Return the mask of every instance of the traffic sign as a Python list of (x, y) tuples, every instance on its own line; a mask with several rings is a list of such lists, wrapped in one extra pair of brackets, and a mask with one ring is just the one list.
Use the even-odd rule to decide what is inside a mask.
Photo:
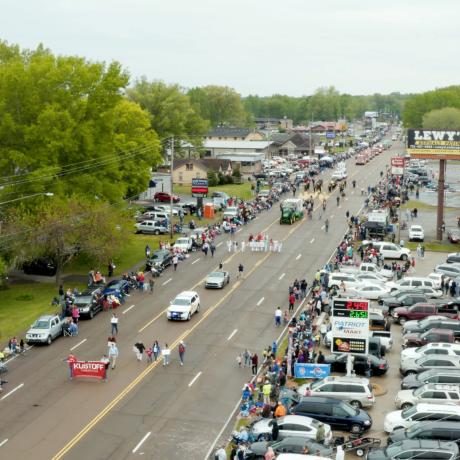
[(332, 314), (331, 319), (332, 333), (331, 352), (336, 353), (361, 354), (367, 354), (368, 350), (369, 332), (369, 300), (363, 299), (334, 298), (332, 304)]

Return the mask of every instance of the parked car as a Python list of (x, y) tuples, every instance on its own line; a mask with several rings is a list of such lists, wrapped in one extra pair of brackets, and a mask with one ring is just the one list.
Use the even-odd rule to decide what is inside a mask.
[[(380, 297), (389, 293), (390, 289), (382, 285), (374, 284), (361, 286), (356, 287), (351, 290), (358, 298), (362, 298), (372, 300), (376, 300)], [(372, 281), (368, 279), (369, 280), (361, 280), (364, 281)], [(373, 279), (372, 282), (376, 282)]]
[(165, 225), (159, 220), (144, 220), (146, 221), (139, 222), (135, 224), (136, 233), (151, 234), (157, 235), (161, 234), (165, 234), (169, 232), (169, 227)]
[[(324, 428), (325, 444), (330, 444), (332, 440), (332, 431), (330, 426), (312, 418), (308, 417), (293, 415), (286, 415), (288, 416), (278, 418), (277, 422), (279, 430), (278, 439), (281, 440), (290, 437), (302, 437), (306, 439), (316, 440), (318, 430), (322, 425)], [(268, 418), (254, 421), (249, 428), (252, 435), (258, 441), (266, 441), (271, 439), (272, 430), (274, 419)]]
[[(165, 192), (157, 192), (156, 194), (155, 192), (154, 199), (155, 201), (171, 203), (171, 196), (169, 193)], [(180, 200), (179, 196), (173, 195), (172, 198), (173, 203), (178, 203)]]
[[(430, 317), (437, 316), (444, 317), (447, 319), (458, 319), (458, 312), (456, 309), (453, 313), (444, 309), (442, 305), (440, 306), (429, 303), (418, 303), (409, 307), (399, 307), (394, 309), (392, 315), (394, 321), (402, 325), (407, 326), (403, 329), (413, 332), (419, 332), (427, 329), (421, 329), (426, 324), (431, 322), (429, 320), (424, 324), (421, 320), (425, 318), (429, 319)], [(411, 323), (410, 327), (406, 321), (418, 321), (415, 323)]]
[(114, 295), (119, 296), (123, 294), (128, 294), (130, 290), (130, 286), (128, 282), (128, 281), (121, 279), (117, 279), (110, 281), (104, 288), (102, 294), (102, 296), (110, 295)]
[(391, 331), (387, 330), (370, 330), (369, 335), (371, 337), (378, 337), (380, 340), (382, 346), (385, 350), (385, 354), (391, 350), (393, 342)]
[(449, 253), (446, 260), (446, 263), (460, 263), (460, 252), (457, 252), (453, 253)]
[(455, 262), (456, 263), (450, 263), (440, 264), (435, 267), (435, 272), (444, 275), (448, 277), (454, 277), (452, 278), (460, 277), (460, 264)]
[[(386, 360), (369, 354), (370, 355), (356, 355), (354, 358), (354, 369), (357, 375), (365, 375), (370, 361), (372, 375), (375, 376), (382, 375), (386, 373), (388, 369), (388, 364)], [(345, 354), (333, 354), (325, 356), (325, 364), (330, 364), (331, 368), (331, 372), (346, 372), (346, 368), (348, 355), (344, 353)]]
[(447, 343), (454, 343), (455, 337), (453, 331), (446, 329), (440, 329), (434, 328), (426, 331), (422, 333), (408, 333), (403, 336), (402, 345), (403, 348), (410, 347), (419, 347), (424, 345), (428, 343), (438, 342)]
[(174, 244), (174, 248), (177, 248), (183, 252), (190, 252), (192, 249), (193, 245), (193, 241), (191, 237), (181, 237), (176, 240)]
[(369, 429), (372, 425), (372, 420), (368, 413), (361, 409), (356, 408), (345, 402), (335, 398), (315, 396), (310, 396), (306, 397), (302, 397), (297, 405), (290, 412), (296, 415), (311, 417), (336, 429), (344, 431), (349, 431), (355, 433), (360, 433)]
[(417, 303), (429, 303), (428, 298), (424, 295), (411, 292), (409, 292), (393, 297), (389, 297), (384, 299), (383, 303), (384, 311), (388, 310), (389, 314), (391, 315), (394, 309), (398, 307), (409, 307)]
[(432, 288), (435, 286), (435, 282), (431, 279), (427, 277), (405, 277), (400, 280), (395, 282), (391, 281), (385, 284), (392, 290), (396, 290), (403, 291), (418, 290), (419, 288), (428, 287)]
[(444, 383), (460, 385), (460, 369), (452, 368), (448, 368), (440, 369), (432, 368), (432, 369), (424, 371), (418, 374), (410, 374), (404, 377), (401, 382), (401, 389), (414, 389), (419, 387), (426, 383)]
[(288, 437), (279, 441), (262, 441), (251, 443), (245, 453), (245, 459), (260, 459), (264, 457), (269, 447), (271, 447), (276, 454), (285, 453), (293, 453), (302, 454), (306, 446), (310, 452), (318, 453), (322, 456), (331, 458), (333, 454), (333, 450), (332, 447), (326, 446), (313, 440), (307, 439), (304, 437), (296, 436), (294, 437)]
[(360, 280), (354, 276), (354, 275), (342, 272), (336, 272), (329, 274), (329, 287), (333, 289), (339, 290), (343, 282), (344, 283), (345, 289), (356, 288), (364, 285), (363, 280)]
[(393, 243), (384, 241), (385, 242), (373, 242), (372, 246), (377, 249), (380, 254), (386, 259), (395, 259), (406, 260), (412, 255), (409, 249), (405, 248)]
[(30, 275), (55, 276), (57, 269), (57, 264), (50, 258), (45, 257), (41, 257), (30, 261), (23, 262), (22, 268), (25, 274)]
[(410, 439), (397, 442), (382, 448), (371, 448), (366, 456), (367, 460), (401, 460), (405, 459), (424, 460), (433, 460), (437, 459), (448, 460), (453, 460), (458, 457), (459, 449), (456, 443), (435, 440), (415, 439)]
[(420, 320), (409, 321), (404, 324), (402, 331), (403, 335), (409, 333), (422, 333), (434, 328), (439, 329), (444, 329), (455, 330), (457, 327), (460, 328), (460, 326), (455, 319), (451, 319), (441, 315), (433, 315)]
[(399, 429), (392, 432), (387, 439), (388, 445), (407, 440), (438, 440), (455, 442), (458, 446), (460, 442), (460, 423), (453, 421), (444, 421), (443, 420), (426, 422), (422, 421), (414, 423), (406, 429)]
[(216, 289), (220, 289), (230, 282), (230, 276), (229, 272), (225, 271), (215, 271), (217, 272), (213, 272), (208, 275), (205, 281), (205, 288)]
[[(428, 278), (433, 280), (435, 284), (434, 283), (434, 288), (439, 290), (441, 287), (442, 274), (436, 273), (437, 272), (432, 272), (428, 274), (427, 277)], [(460, 259), (459, 260), (460, 262)]]
[(413, 360), (409, 359), (401, 360), (400, 367), (400, 374), (404, 376), (412, 374), (420, 373), (426, 370), (433, 369), (441, 370), (446, 369), (460, 369), (460, 357), (456, 356), (447, 356), (443, 355), (439, 356), (435, 355), (427, 355)]
[(460, 406), (443, 404), (429, 404), (421, 403), (404, 410), (393, 411), (386, 414), (384, 421), (384, 430), (388, 433), (390, 433), (397, 429), (406, 428), (410, 426), (414, 422), (421, 421), (448, 420), (460, 422)]
[(167, 319), (172, 320), (190, 320), (192, 315), (199, 312), (200, 308), (200, 299), (198, 294), (194, 291), (184, 291), (176, 296), (174, 300), (170, 302), (170, 305), (167, 310)]
[(414, 390), (400, 390), (395, 397), (395, 404), (398, 409), (405, 409), (413, 406), (419, 403), (448, 404), (460, 404), (460, 387), (456, 385), (431, 383), (422, 386)]
[(415, 348), (408, 348), (401, 351), (401, 361), (410, 360), (415, 360), (424, 356), (430, 355), (443, 356), (456, 356), (460, 357), (460, 344), (452, 343), (429, 343), (421, 347)]
[(385, 330), (389, 331), (391, 327), (391, 323), (389, 322), (387, 316), (386, 318), (382, 311), (369, 311), (369, 330), (372, 331), (381, 330)]
[(418, 225), (413, 225), (409, 228), (408, 237), (409, 237), (409, 241), (424, 241), (424, 230), (422, 226)]
[(460, 240), (460, 231), (457, 229), (449, 229), (448, 232), (448, 240), (452, 243), (458, 243)]
[(89, 288), (81, 292), (75, 296), (74, 303), (77, 307), (79, 311), (80, 317), (88, 317), (91, 319), (98, 313), (102, 310), (102, 287), (96, 288)]
[(161, 249), (153, 252), (149, 258), (146, 263), (146, 271), (150, 270), (152, 266), (153, 267), (162, 269), (162, 270), (171, 265), (173, 257), (169, 250), (161, 250)]
[(26, 341), (28, 344), (39, 343), (45, 343), (49, 346), (53, 340), (62, 335), (65, 319), (61, 319), (58, 315), (42, 315), (34, 322), (26, 333)]
[(372, 407), (375, 401), (373, 391), (368, 378), (338, 376), (333, 378), (332, 376), (323, 379), (301, 385), (297, 390), (300, 395), (305, 396), (317, 396), (332, 397), (344, 401), (357, 408), (368, 407)]

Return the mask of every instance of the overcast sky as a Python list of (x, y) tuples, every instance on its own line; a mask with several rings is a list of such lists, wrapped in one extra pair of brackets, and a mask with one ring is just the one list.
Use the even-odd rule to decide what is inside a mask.
[(42, 43), (56, 53), (81, 55), (93, 60), (118, 60), (128, 69), (133, 78), (145, 75), (149, 79), (159, 79), (188, 87), (214, 84), (231, 86), (244, 95), (252, 94), (267, 95), (279, 93), (297, 96), (312, 93), (317, 87), (333, 85), (342, 92), (357, 94), (400, 92), (418, 92), (458, 83), (460, 78), (459, 39), (460, 0), (450, 0), (169, 0), (2, 0), (0, 20), (0, 38), (32, 49)]

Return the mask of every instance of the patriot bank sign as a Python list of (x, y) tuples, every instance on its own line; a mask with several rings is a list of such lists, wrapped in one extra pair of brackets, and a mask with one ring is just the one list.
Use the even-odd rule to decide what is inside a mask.
[(456, 160), (460, 159), (460, 131), (450, 130), (424, 130), (408, 129), (407, 136), (407, 151), (413, 158), (448, 159)]

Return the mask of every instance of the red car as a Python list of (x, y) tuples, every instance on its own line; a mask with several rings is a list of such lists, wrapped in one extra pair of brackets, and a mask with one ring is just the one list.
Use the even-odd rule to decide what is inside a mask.
[(460, 240), (460, 231), (456, 229), (453, 229), (448, 231), (448, 238), (451, 243), (458, 243)]
[[(154, 196), (154, 200), (160, 202), (165, 202), (170, 203), (171, 199), (171, 195), (169, 193), (163, 192), (156, 192)], [(174, 195), (172, 197), (173, 203), (177, 203), (181, 200), (180, 199), (178, 196)]]

